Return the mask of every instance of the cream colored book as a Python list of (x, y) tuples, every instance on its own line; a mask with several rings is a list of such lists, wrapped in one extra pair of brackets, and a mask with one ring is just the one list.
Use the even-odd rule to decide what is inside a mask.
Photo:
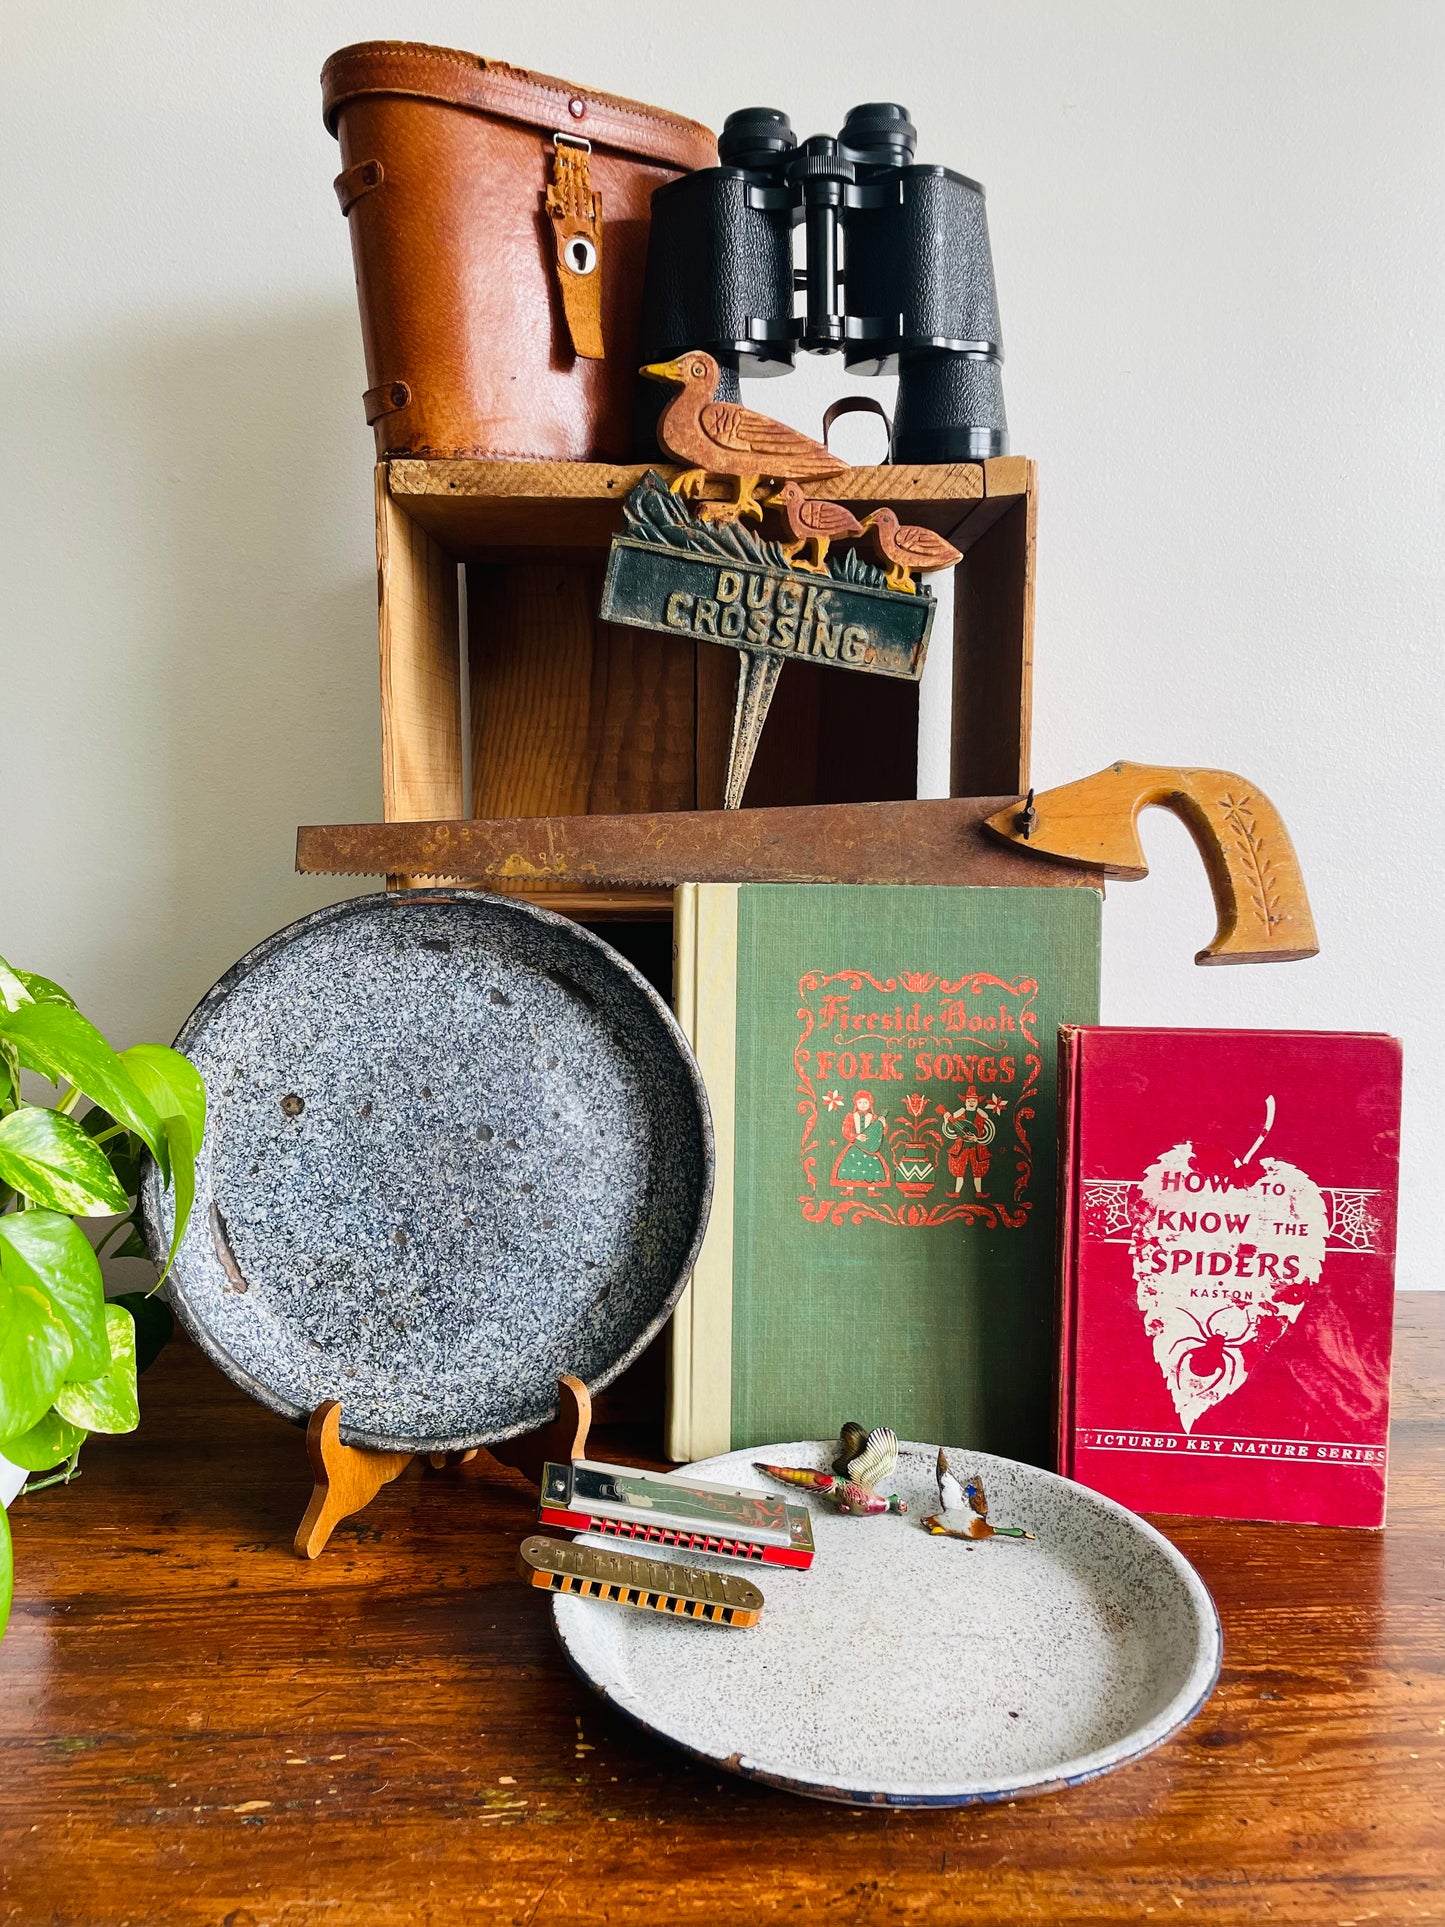
[(674, 1000), (676, 1016), (697, 1057), (712, 1111), (715, 1143), (714, 1203), (698, 1263), (671, 1320), (665, 1446), (671, 1458), (687, 1462), (731, 1449), (732, 1264), (738, 886), (684, 884), (674, 894)]

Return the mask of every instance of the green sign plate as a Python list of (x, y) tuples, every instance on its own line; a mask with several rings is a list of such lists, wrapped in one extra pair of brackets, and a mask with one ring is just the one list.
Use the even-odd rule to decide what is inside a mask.
[(839, 580), (829, 575), (810, 576), (745, 561), (690, 554), (654, 543), (618, 537), (612, 544), (600, 611), (603, 620), (711, 642), (764, 657), (804, 660), (916, 681), (921, 677), (936, 604), (929, 594), (908, 595)]

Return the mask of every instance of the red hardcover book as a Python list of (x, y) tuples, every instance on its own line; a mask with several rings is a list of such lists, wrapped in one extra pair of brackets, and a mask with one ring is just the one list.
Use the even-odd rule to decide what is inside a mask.
[(1383, 1035), (1072, 1027), (1061, 1030), (1062, 1337), (1059, 1412), (1061, 1470), (1137, 1510), (1363, 1528), (1384, 1525), (1401, 1073), (1401, 1044)]

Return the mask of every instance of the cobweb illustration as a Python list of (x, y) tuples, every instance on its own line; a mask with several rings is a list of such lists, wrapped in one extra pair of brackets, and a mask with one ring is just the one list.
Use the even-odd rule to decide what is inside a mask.
[(1375, 1195), (1375, 1191), (1335, 1188), (1322, 1188), (1329, 1210), (1329, 1244), (1333, 1247), (1364, 1253), (1374, 1250), (1378, 1224), (1370, 1201)]
[(1104, 1180), (1085, 1180), (1082, 1187), (1082, 1199), (1085, 1236), (1097, 1240), (1127, 1240), (1131, 1226), (1131, 1196), (1138, 1187), (1130, 1181)]

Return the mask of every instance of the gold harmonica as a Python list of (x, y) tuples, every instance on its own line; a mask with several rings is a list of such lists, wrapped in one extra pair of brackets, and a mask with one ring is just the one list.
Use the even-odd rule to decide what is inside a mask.
[(536, 1587), (719, 1624), (747, 1626), (757, 1623), (765, 1602), (761, 1590), (750, 1582), (728, 1573), (532, 1535), (520, 1545), (518, 1573)]

